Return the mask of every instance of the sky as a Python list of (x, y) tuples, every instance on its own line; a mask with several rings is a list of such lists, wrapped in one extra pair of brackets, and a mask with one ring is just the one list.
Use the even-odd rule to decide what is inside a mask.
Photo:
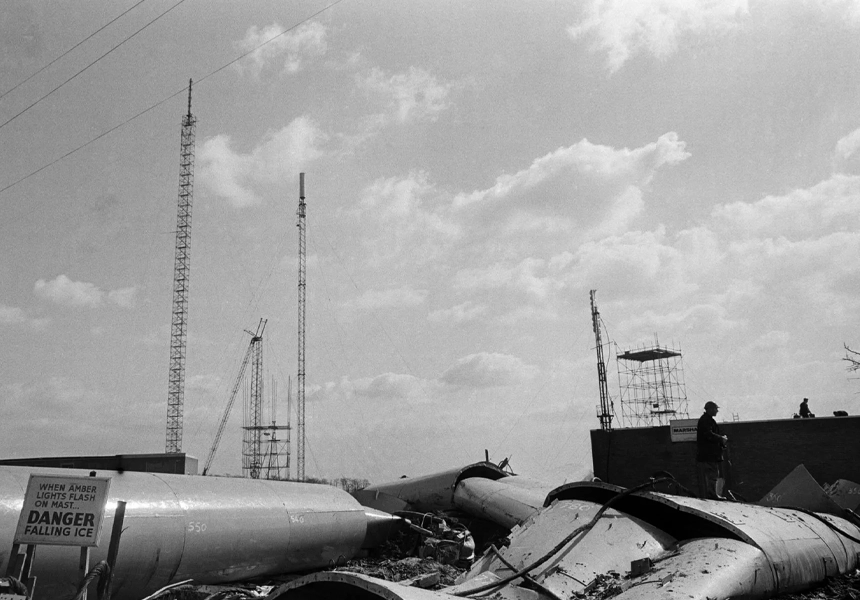
[[(682, 352), (681, 376), (691, 419), (709, 399), (719, 403), (721, 420), (790, 418), (804, 396), (819, 417), (840, 410), (860, 414), (860, 382), (846, 368), (844, 345), (860, 348), (860, 0), (602, 0), (562, 1), (344, 0), (133, 0), (95, 1), (5, 0), (0, 7), (0, 457), (163, 452), (165, 445), (181, 122), (193, 78), (192, 111), (197, 120), (182, 450), (205, 463), (252, 336), (264, 318), (264, 420), (292, 426), (292, 474), (297, 473), (298, 228), (299, 173), (305, 173), (307, 247), (305, 476), (354, 477), (377, 483), (505, 457), (517, 473), (558, 483), (582, 477), (591, 467), (589, 431), (597, 428), (598, 380), (589, 291), (596, 290), (616, 427), (624, 425), (616, 352), (658, 345)], [(242, 422), (249, 387), (242, 383), (211, 472), (240, 474)]]

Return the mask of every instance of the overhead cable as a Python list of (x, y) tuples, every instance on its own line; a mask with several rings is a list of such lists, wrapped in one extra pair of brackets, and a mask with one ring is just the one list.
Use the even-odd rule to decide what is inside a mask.
[(178, 2), (150, 21), (145, 25), (116, 45), (60, 84), (6, 121), (0, 125), (1, 129), (35, 106), (74, 79), (86, 71), (105, 57), (150, 26), (184, 2), (186, 0), (178, 0)]
[(38, 75), (55, 63), (64, 57), (102, 31), (147, 0), (139, 0), (139, 1), (116, 17), (61, 54), (39, 69), (34, 73), (5, 92), (0, 97), (1, 99)]
[[(58, 158), (40, 167), (0, 189), (1, 194), (34, 176), (44, 170), (85, 148), (102, 138), (142, 116), (180, 94), (187, 92), (187, 85), (115, 126), (105, 131), (77, 147), (67, 152)], [(335, 1), (286, 30), (268, 39), (257, 46), (202, 77), (194, 79), (198, 84), (202, 82), (252, 53), (260, 48), (291, 31), (329, 9), (342, 2), (344, 0), (335, 0)], [(175, 5), (158, 17), (162, 16), (186, 0), (181, 0)]]

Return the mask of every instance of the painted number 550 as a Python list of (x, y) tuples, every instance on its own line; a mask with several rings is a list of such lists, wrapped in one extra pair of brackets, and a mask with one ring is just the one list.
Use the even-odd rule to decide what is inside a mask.
[(192, 521), (188, 523), (187, 531), (195, 533), (201, 533), (206, 531), (207, 526), (205, 523)]

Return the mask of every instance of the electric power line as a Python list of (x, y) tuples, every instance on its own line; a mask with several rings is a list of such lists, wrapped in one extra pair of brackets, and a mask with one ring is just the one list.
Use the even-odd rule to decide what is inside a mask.
[(86, 71), (105, 57), (150, 26), (184, 2), (186, 0), (179, 0), (177, 3), (150, 21), (145, 25), (103, 54), (60, 84), (0, 125), (1, 129), (38, 104), (43, 100), (47, 98)]
[(147, 0), (139, 0), (139, 1), (116, 17), (61, 54), (39, 69), (34, 73), (5, 92), (0, 96), (0, 100), (38, 75), (55, 63), (64, 57), (105, 29), (128, 13)]
[[(184, 93), (188, 89), (184, 86), (182, 88), (115, 126), (107, 130), (77, 147), (67, 152), (58, 158), (32, 171), (0, 189), (0, 195), (41, 172), (85, 148), (93, 143), (151, 111), (180, 94)], [(260, 44), (200, 78), (196, 79), (198, 85), (204, 81), (232, 65), (262, 47), (314, 18), (320, 14), (342, 2), (344, 0), (336, 0), (282, 32), (268, 39)], [(36, 209), (24, 215), (31, 214)]]

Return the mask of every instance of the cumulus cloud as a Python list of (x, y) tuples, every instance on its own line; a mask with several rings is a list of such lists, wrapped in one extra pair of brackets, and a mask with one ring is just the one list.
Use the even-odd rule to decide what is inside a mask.
[(857, 230), (860, 224), (860, 177), (837, 174), (809, 188), (796, 190), (781, 196), (768, 196), (756, 202), (738, 202), (716, 206), (712, 214), (714, 225), (724, 232), (740, 233), (747, 237), (784, 237), (792, 239), (801, 239), (833, 230)]
[(420, 68), (410, 67), (408, 72), (389, 75), (378, 68), (374, 68), (367, 75), (357, 78), (358, 86), (377, 99), (387, 108), (387, 117), (401, 124), (427, 120), (435, 120), (439, 114), (449, 108), (451, 104), (449, 97), (452, 87), (450, 83), (439, 82), (433, 75)]
[(323, 155), (322, 146), (327, 138), (314, 121), (306, 117), (299, 117), (278, 131), (270, 131), (256, 147), (246, 154), (233, 150), (230, 137), (222, 134), (206, 140), (199, 151), (200, 171), (198, 178), (201, 184), (217, 195), (226, 199), (233, 207), (241, 208), (259, 204), (263, 200), (257, 188), (291, 178), (306, 165)]
[(53, 280), (49, 281), (42, 279), (37, 280), (34, 287), (34, 291), (38, 297), (61, 305), (77, 307), (98, 307), (110, 302), (124, 308), (129, 308), (134, 306), (136, 294), (136, 288), (132, 287), (109, 291), (102, 290), (92, 283), (72, 280), (62, 273)]
[(573, 40), (587, 38), (591, 40), (591, 49), (596, 52), (606, 52), (609, 71), (616, 72), (633, 56), (640, 52), (647, 52), (658, 58), (666, 58), (677, 51), (680, 38), (687, 34), (715, 33), (720, 34), (737, 28), (749, 11), (747, 0), (718, 0), (707, 2), (696, 0), (591, 0), (585, 11), (585, 15), (582, 21), (568, 28), (568, 33)]
[(436, 259), (450, 240), (458, 234), (458, 225), (447, 216), (447, 207), (440, 202), (439, 193), (429, 181), (427, 174), (422, 171), (416, 171), (402, 177), (380, 178), (375, 181), (362, 192), (357, 215), (372, 222), (372, 230), (377, 232), (377, 236), (367, 239), (367, 246), (376, 263), (406, 263), (419, 264)]
[(236, 64), (241, 73), (246, 71), (258, 77), (263, 70), (273, 64), (280, 65), (280, 72), (287, 74), (295, 73), (303, 69), (308, 60), (325, 55), (327, 48), (327, 32), (325, 26), (318, 22), (313, 21), (304, 24), (289, 32), (277, 22), (261, 29), (255, 26), (249, 28), (245, 36), (236, 46), (241, 52), (251, 52)]
[(537, 375), (538, 371), (537, 367), (526, 364), (520, 358), (506, 354), (482, 352), (463, 357), (443, 373), (439, 379), (444, 383), (451, 386), (471, 388), (487, 388), (514, 385), (528, 381)]
[(575, 200), (586, 201), (600, 200), (601, 204), (608, 205), (612, 214), (608, 222), (614, 222), (616, 227), (626, 225), (643, 207), (639, 190), (650, 182), (661, 167), (679, 164), (691, 156), (675, 132), (668, 132), (653, 142), (632, 150), (627, 148), (618, 149), (593, 143), (585, 139), (570, 146), (560, 148), (534, 160), (528, 168), (498, 177), (494, 185), (487, 189), (458, 194), (452, 203), (456, 209), (462, 210), (482, 205), (493, 205), (495, 211), (501, 203), (514, 204), (515, 211), (538, 212), (550, 212), (557, 215), (563, 211), (568, 212), (578, 206)]

